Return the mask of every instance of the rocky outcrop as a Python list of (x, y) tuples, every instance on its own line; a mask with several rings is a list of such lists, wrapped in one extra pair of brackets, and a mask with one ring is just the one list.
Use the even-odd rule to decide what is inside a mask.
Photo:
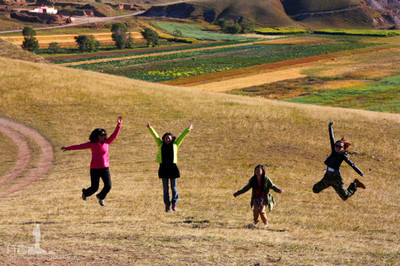
[(24, 5), (26, 4), (26, 0), (0, 0), (0, 4), (7, 5)]
[(162, 17), (183, 18), (189, 18), (194, 10), (195, 10), (194, 6), (192, 4), (182, 3), (178, 3), (180, 4), (175, 4), (164, 6), (154, 6), (147, 10), (143, 15), (143, 16), (152, 17)]
[(61, 15), (57, 15), (42, 13), (35, 13), (24, 11), (20, 11), (22, 12), (11, 12), (10, 15), (11, 18), (20, 20), (20, 21), (37, 23), (50, 24), (59, 24), (64, 22)]
[(396, 0), (368, 0), (369, 5), (377, 10), (381, 12), (381, 16), (373, 18), (373, 25), (377, 28), (400, 28), (400, 1)]

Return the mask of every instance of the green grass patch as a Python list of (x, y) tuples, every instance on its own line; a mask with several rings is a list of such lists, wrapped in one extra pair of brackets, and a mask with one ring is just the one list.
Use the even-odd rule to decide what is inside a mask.
[(188, 38), (191, 38), (199, 40), (224, 41), (239, 40), (244, 40), (253, 39), (244, 36), (219, 33), (214, 31), (208, 30), (196, 25), (191, 25), (182, 23), (160, 22), (151, 22), (152, 25), (162, 30), (171, 34)]
[(272, 35), (276, 35), (295, 34), (299, 34), (310, 33), (310, 31), (303, 29), (297, 28), (279, 27), (275, 27), (271, 28), (259, 28), (255, 30), (255, 33), (259, 34)]
[(337, 29), (324, 29), (320, 30), (315, 30), (314, 33), (318, 34), (322, 34), (343, 35), (351, 35), (364, 36), (385, 37), (397, 36), (400, 35), (400, 33), (395, 31), (381, 30), (363, 30)]
[(344, 89), (327, 90), (305, 96), (296, 97), (285, 101), (298, 103), (302, 103), (340, 107), (360, 109), (385, 112), (400, 113), (400, 75), (396, 76), (393, 76), (382, 79), (376, 82)]

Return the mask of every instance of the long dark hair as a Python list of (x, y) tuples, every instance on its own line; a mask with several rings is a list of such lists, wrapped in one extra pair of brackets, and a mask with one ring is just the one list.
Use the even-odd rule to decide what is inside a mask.
[(172, 143), (173, 142), (176, 140), (176, 136), (171, 133), (168, 132), (166, 133), (162, 136), (162, 141), (165, 142), (165, 137), (169, 135), (171, 135), (172, 139)]
[(95, 129), (94, 129), (90, 135), (89, 139), (91, 143), (92, 142), (98, 142), (98, 136), (104, 135), (106, 136), (107, 134), (105, 129), (101, 128), (97, 128)]
[(264, 186), (265, 186), (266, 182), (266, 174), (265, 170), (264, 165), (260, 165), (262, 164), (258, 165), (257, 165), (254, 170), (254, 174), (252, 178), (251, 177), (252, 186), (254, 187), (258, 187), (257, 177), (256, 172), (257, 168), (259, 168), (259, 166), (262, 170), (261, 181), (261, 185)]

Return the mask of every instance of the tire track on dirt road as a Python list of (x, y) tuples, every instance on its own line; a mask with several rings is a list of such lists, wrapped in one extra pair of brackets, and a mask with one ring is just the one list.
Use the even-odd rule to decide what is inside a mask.
[[(51, 167), (54, 156), (54, 152), (50, 142), (46, 139), (37, 131), (22, 124), (18, 123), (2, 118), (0, 118), (0, 132), (6, 137), (12, 140), (17, 147), (17, 160), (16, 165), (1, 177), (0, 178), (0, 186), (3, 186), (13, 181), (17, 180), (16, 182), (4, 190), (0, 192), (0, 198), (6, 197), (13, 193), (22, 189), (36, 181), (45, 175)], [(40, 153), (37, 159), (32, 162), (32, 150), (29, 145), (29, 141), (33, 141), (39, 147)], [(28, 170), (28, 166), (33, 169)]]

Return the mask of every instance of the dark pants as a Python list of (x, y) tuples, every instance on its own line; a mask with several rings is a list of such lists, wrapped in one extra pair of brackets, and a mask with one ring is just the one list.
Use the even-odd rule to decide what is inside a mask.
[(176, 204), (177, 204), (178, 200), (177, 182), (177, 178), (162, 178), (163, 186), (163, 190), (164, 202), (166, 206), (170, 206), (171, 204), (171, 202), (169, 196), (169, 187), (168, 185), (170, 179), (172, 194), (172, 199), (171, 197), (172, 202), (172, 206)]
[(318, 193), (327, 188), (331, 186), (332, 186), (340, 197), (344, 200), (346, 200), (354, 194), (357, 189), (357, 188), (355, 183), (351, 183), (347, 189), (346, 190), (343, 186), (343, 182), (342, 178), (340, 174), (327, 171), (322, 179), (317, 183), (313, 186), (313, 191), (314, 193)]
[(112, 186), (110, 173), (109, 168), (104, 168), (100, 169), (90, 169), (91, 182), (91, 186), (83, 191), (86, 197), (88, 197), (92, 195), (98, 190), (100, 178), (103, 180), (104, 186), (100, 193), (98, 194), (97, 195), (99, 199), (105, 199), (106, 195), (110, 191)]

